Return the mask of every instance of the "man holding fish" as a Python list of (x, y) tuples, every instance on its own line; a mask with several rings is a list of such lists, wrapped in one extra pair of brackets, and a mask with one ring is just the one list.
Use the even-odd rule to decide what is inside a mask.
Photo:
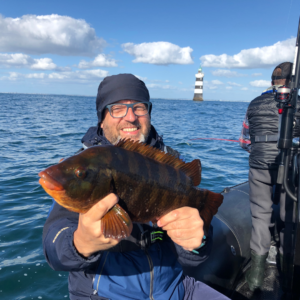
[(164, 144), (162, 139), (151, 124), (151, 104), (148, 90), (143, 81), (130, 74), (120, 74), (107, 77), (100, 84), (96, 101), (98, 120), (98, 126), (90, 128), (82, 140), (84, 151), (40, 172), (40, 182), (46, 192), (55, 199), (44, 227), (43, 242), (45, 256), (50, 266), (56, 270), (69, 271), (69, 285), (70, 299), (183, 299), (187, 300), (202, 299), (220, 300), (228, 298), (202, 283), (183, 275), (182, 266), (198, 266), (208, 257), (212, 244), (212, 233), (210, 222), (222, 202), (222, 195), (198, 188), (201, 178), (201, 165), (199, 159), (185, 164), (179, 157), (179, 153)]

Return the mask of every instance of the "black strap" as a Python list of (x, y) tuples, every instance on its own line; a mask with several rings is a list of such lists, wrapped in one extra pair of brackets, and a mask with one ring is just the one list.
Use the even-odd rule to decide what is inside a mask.
[(143, 231), (143, 229), (140, 224), (136, 224), (140, 227), (141, 232), (140, 245), (141, 249), (144, 250), (148, 248), (154, 243), (163, 241), (166, 237), (166, 232), (160, 229), (161, 228), (156, 228), (156, 230), (148, 231), (150, 230)]
[(278, 134), (274, 135), (259, 135), (258, 137), (258, 135), (254, 137), (251, 137), (251, 144), (261, 142), (277, 142), (278, 138)]
[(121, 252), (136, 251), (141, 249), (144, 250), (150, 247), (153, 243), (165, 241), (167, 237), (166, 231), (164, 231), (160, 228), (154, 228), (148, 225), (144, 225), (136, 223), (134, 223), (132, 232), (130, 236), (108, 250), (110, 252)]
[(272, 77), (273, 82), (274, 80), (285, 79), (290, 79), (290, 75), (286, 76), (272, 76)]

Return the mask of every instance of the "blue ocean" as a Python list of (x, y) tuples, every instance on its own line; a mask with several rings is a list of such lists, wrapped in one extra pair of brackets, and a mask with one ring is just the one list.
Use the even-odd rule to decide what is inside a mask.
[[(9, 94), (0, 94), (0, 242), (0, 300), (23, 299), (68, 299), (68, 273), (53, 271), (45, 261), (42, 248), (42, 231), (52, 200), (44, 191), (38, 182), (38, 172), (51, 165), (58, 163), (60, 159), (73, 155), (81, 146), (81, 139), (89, 127), (96, 125), (95, 97), (51, 95)], [(220, 192), (225, 188), (247, 181), (248, 171), (248, 153), (241, 149), (238, 142), (200, 139), (201, 138), (214, 138), (238, 140), (244, 116), (249, 102), (231, 102), (211, 101), (197, 102), (182, 100), (153, 99), (152, 124), (163, 137), (166, 144), (179, 151), (188, 162), (199, 157), (202, 163), (202, 178), (201, 187)]]

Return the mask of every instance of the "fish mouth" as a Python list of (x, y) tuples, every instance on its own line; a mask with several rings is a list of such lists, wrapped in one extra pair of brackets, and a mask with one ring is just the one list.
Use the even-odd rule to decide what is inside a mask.
[(41, 178), (39, 179), (39, 183), (41, 184), (44, 189), (55, 191), (62, 191), (64, 190), (63, 186), (47, 173), (44, 171), (43, 171), (38, 174)]
[(41, 178), (40, 177), (39, 182), (46, 192), (52, 197), (53, 197), (55, 201), (64, 207), (71, 211), (78, 212), (82, 212), (82, 210), (74, 208), (74, 207), (69, 205), (72, 203), (72, 199), (71, 199), (67, 196), (66, 191), (63, 186), (50, 175), (47, 172), (43, 171), (38, 174)]

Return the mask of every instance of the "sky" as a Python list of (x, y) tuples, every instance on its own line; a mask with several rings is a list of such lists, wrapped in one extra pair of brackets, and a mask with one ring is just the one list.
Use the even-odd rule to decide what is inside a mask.
[(243, 101), (250, 101), (270, 86), (271, 74), (275, 66), (285, 61), (294, 62), (295, 44), (300, 13), (300, 0), (254, 0), (250, 1), (242, 0), (179, 1), (157, 0), (148, 1), (126, 0), (105, 1), (99, 0), (72, 1), (66, 0), (37, 0), (1, 1), (0, 8), (0, 93), (28, 93), (96, 96), (99, 83), (107, 76), (123, 73), (131, 73), (144, 81), (149, 90), (151, 98), (192, 100), (194, 95), (195, 75), (201, 65), (204, 74), (203, 93), (204, 100)]

